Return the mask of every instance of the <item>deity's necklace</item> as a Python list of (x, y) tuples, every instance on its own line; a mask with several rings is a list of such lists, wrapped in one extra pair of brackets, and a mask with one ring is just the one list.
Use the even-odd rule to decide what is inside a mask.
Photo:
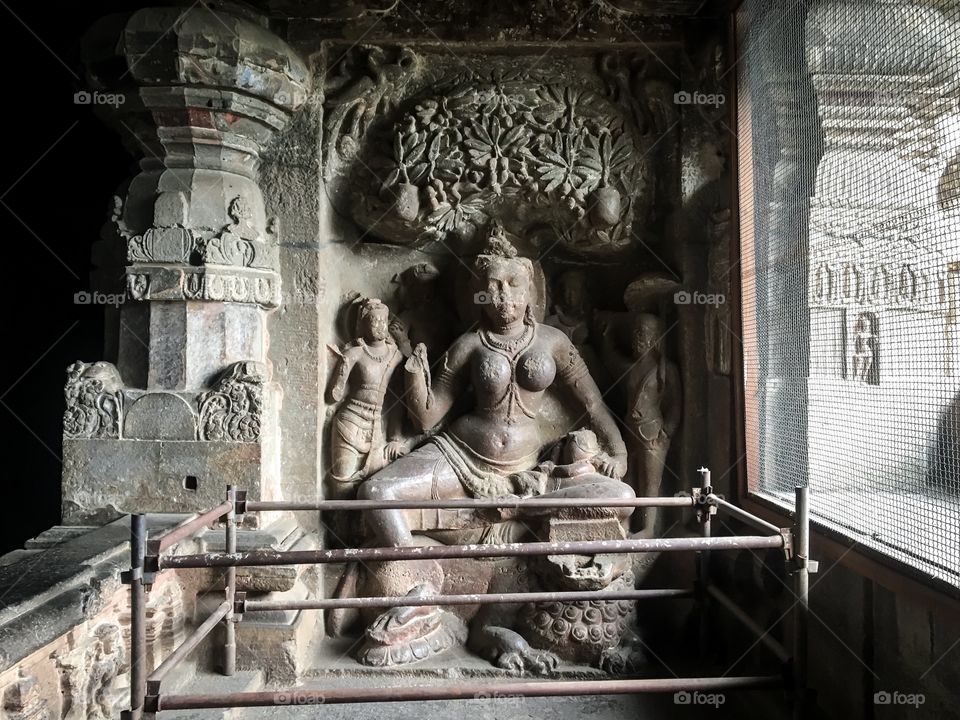
[(488, 347), (506, 356), (510, 367), (510, 381), (503, 396), (496, 401), (496, 408), (506, 404), (507, 408), (506, 419), (507, 425), (513, 425), (519, 419), (514, 411), (518, 408), (527, 418), (534, 418), (536, 413), (524, 405), (523, 399), (519, 391), (517, 376), (517, 365), (519, 353), (531, 345), (535, 336), (535, 323), (524, 321), (524, 330), (520, 335), (507, 341), (496, 339), (487, 329), (480, 332), (481, 342)]
[(390, 343), (384, 343), (384, 349), (381, 355), (374, 354), (365, 341), (361, 339), (360, 342), (361, 347), (366, 355), (379, 363), (384, 362), (391, 354)]
[(482, 330), (482, 337), (485, 343), (512, 356), (517, 353), (518, 349), (524, 348), (529, 344), (535, 329), (532, 324), (524, 323), (524, 329), (522, 333), (516, 337), (505, 340), (498, 339), (488, 330)]

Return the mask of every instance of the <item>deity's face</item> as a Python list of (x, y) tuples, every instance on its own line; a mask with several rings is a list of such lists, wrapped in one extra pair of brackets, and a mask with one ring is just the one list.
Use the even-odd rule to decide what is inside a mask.
[(362, 325), (363, 327), (364, 338), (369, 342), (378, 342), (387, 339), (389, 335), (389, 311), (384, 305), (370, 309), (364, 316)]
[(482, 307), (487, 318), (496, 326), (508, 325), (522, 320), (529, 304), (530, 282), (529, 272), (522, 262), (512, 259), (499, 259), (489, 263), (485, 269), (481, 278), (484, 300)]
[(654, 352), (659, 350), (662, 331), (660, 324), (654, 316), (640, 316), (635, 325), (631, 337), (631, 349), (635, 359), (640, 359), (649, 354), (653, 356)]
[(572, 273), (564, 276), (561, 280), (560, 289), (560, 299), (563, 307), (572, 310), (579, 310), (583, 308), (586, 295), (585, 277), (579, 273)]

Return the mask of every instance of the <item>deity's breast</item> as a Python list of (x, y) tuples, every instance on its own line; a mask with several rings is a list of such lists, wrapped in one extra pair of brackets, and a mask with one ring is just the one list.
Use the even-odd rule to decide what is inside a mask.
[(551, 354), (543, 350), (532, 349), (520, 357), (517, 364), (517, 371), (516, 375), (518, 384), (525, 389), (532, 391), (543, 391), (552, 384), (556, 374), (556, 364)]

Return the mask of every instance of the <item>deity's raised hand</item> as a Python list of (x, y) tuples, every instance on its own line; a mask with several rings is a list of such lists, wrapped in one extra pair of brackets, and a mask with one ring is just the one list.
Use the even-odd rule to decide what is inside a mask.
[(426, 346), (424, 343), (418, 343), (409, 357), (406, 361), (405, 366), (405, 370), (412, 373), (424, 373), (429, 371), (429, 364)]

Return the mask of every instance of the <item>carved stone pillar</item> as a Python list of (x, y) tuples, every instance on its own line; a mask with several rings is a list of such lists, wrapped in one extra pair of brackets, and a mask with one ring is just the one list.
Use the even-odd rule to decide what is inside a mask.
[[(74, 366), (67, 390), (68, 408), (64, 436), (64, 512), (67, 522), (94, 519), (99, 511), (189, 511), (215, 503), (229, 480), (264, 498), (279, 493), (279, 386), (271, 381), (266, 316), (281, 303), (277, 223), (268, 220), (257, 175), (261, 153), (306, 99), (309, 78), (306, 66), (283, 41), (269, 31), (265, 19), (236, 4), (220, 3), (208, 7), (143, 9), (126, 18), (108, 17), (90, 32), (85, 50), (91, 85), (121, 94), (125, 98), (107, 117), (130, 147), (142, 153), (140, 171), (114, 206), (114, 240), (125, 244), (126, 301), (120, 309), (116, 368), (107, 363)], [(101, 246), (100, 259), (110, 256)]]

